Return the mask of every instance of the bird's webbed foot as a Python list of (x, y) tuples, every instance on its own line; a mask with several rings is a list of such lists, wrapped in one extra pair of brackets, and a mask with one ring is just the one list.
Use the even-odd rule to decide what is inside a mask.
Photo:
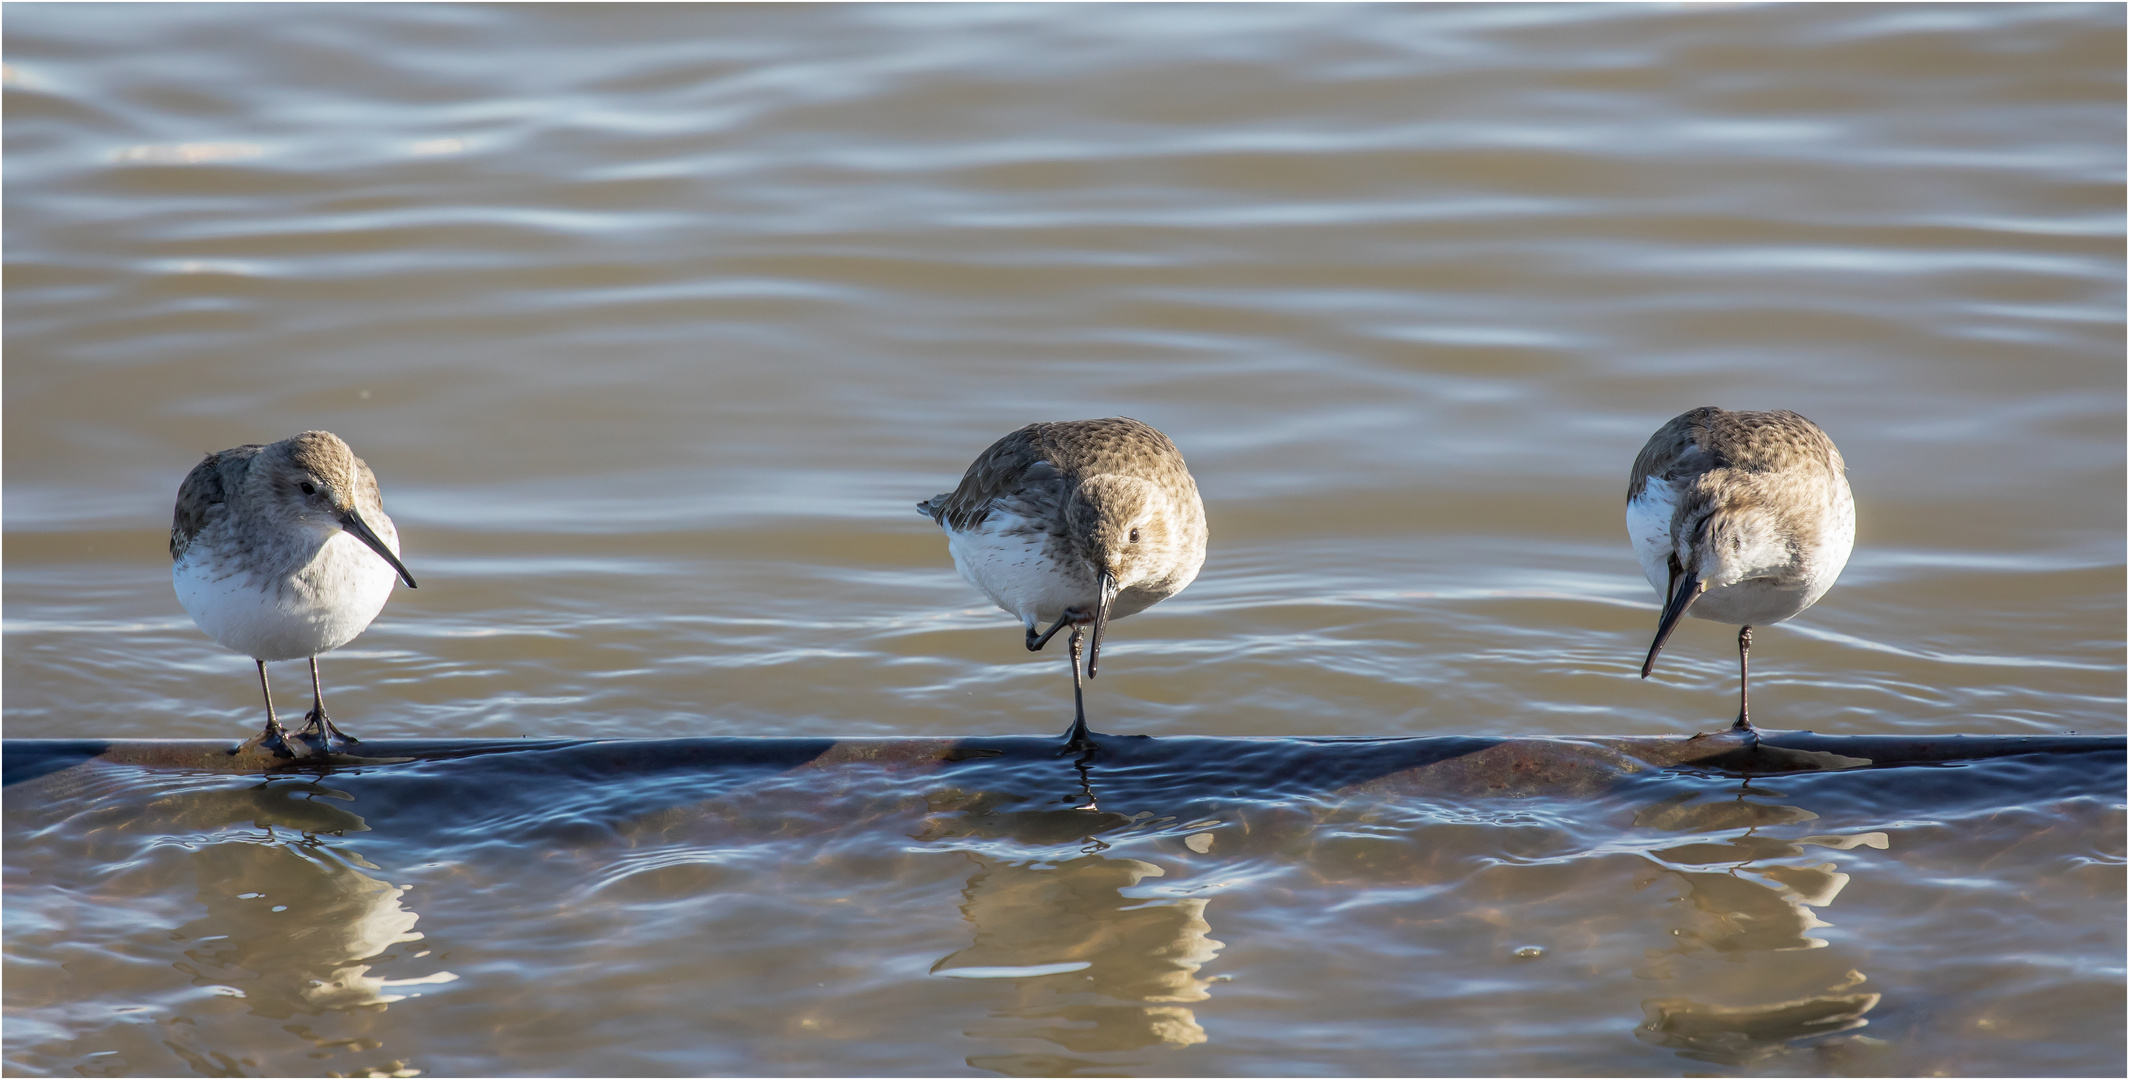
[(1070, 755), (1089, 755), (1098, 750), (1099, 745), (1084, 721), (1083, 717), (1077, 719), (1067, 733), (1065, 741), (1057, 752), (1059, 756)]
[(307, 724), (291, 738), (301, 743), (312, 753), (322, 755), (347, 754), (355, 753), (353, 748), (359, 745), (360, 740), (341, 731), (324, 711), (321, 705), (306, 714)]
[(232, 756), (242, 756), (254, 751), (265, 753), (283, 759), (293, 759), (299, 756), (305, 756), (305, 751), (290, 742), (288, 734), (277, 720), (270, 720), (262, 731), (229, 751)]

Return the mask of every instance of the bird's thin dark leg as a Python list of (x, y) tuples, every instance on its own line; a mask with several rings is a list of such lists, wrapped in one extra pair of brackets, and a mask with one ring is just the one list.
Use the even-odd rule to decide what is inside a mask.
[(1090, 736), (1083, 708), (1083, 688), (1081, 676), (1081, 653), (1084, 634), (1082, 628), (1075, 625), (1069, 639), (1069, 654), (1074, 680), (1075, 720), (1069, 732), (1065, 750), (1070, 751), (1093, 749), (1094, 743)]
[(294, 757), (294, 752), (287, 744), (284, 730), (274, 709), (264, 660), (254, 660), (257, 666), (262, 692), (268, 710), (269, 718), (263, 730), (257, 735), (239, 745), (232, 753), (239, 753), (254, 747), (266, 750), (280, 757)]
[(1740, 654), (1740, 713), (1734, 725), (1735, 730), (1748, 731), (1753, 730), (1748, 711), (1748, 656), (1751, 639), (1751, 626), (1743, 626), (1740, 631), (1738, 638)]
[(269, 681), (264, 660), (256, 660), (256, 664), (263, 698), (270, 716), (260, 737), (266, 744), (279, 745), (283, 743), (285, 731), (279, 720), (272, 701)]
[(322, 692), (317, 665), (316, 658), (312, 656), (309, 660), (310, 671), (314, 693), (314, 706), (306, 715), (306, 724), (298, 733), (298, 737), (308, 740), (314, 738), (322, 739), (324, 735), (323, 719), (325, 712), (322, 702)]
[(1077, 614), (1068, 608), (1047, 631), (1039, 635), (1031, 625), (1026, 632), (1026, 646), (1029, 651), (1040, 651), (1055, 634), (1074, 619)]
[(314, 694), (314, 707), (307, 718), (309, 722), (303, 730), (302, 735), (315, 737), (329, 743), (333, 737), (350, 744), (359, 743), (360, 740), (341, 731), (328, 715), (322, 702), (322, 686), (316, 657), (310, 657), (309, 664)]

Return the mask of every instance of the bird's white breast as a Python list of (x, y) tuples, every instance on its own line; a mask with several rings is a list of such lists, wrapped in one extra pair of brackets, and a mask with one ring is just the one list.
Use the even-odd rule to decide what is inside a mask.
[[(262, 573), (202, 535), (173, 566), (173, 584), (183, 606), (203, 631), (226, 648), (260, 660), (302, 659), (335, 649), (359, 635), (381, 611), (398, 578), (391, 566), (354, 536), (335, 530), (307, 561), (289, 574)], [(396, 555), (398, 548), (396, 532), (386, 520), (372, 525)]]
[[(1734, 625), (1765, 625), (1789, 619), (1811, 606), (1827, 592), (1845, 566), (1853, 547), (1855, 524), (1852, 495), (1845, 477), (1837, 477), (1825, 490), (1825, 504), (1804, 509), (1804, 516), (1813, 527), (1804, 532), (1806, 548), (1796, 558), (1804, 576), (1785, 584), (1748, 572), (1730, 584), (1716, 580), (1687, 613), (1693, 617)], [(1676, 550), (1682, 565), (1696, 562), (1679, 550), (1671, 533), (1678, 492), (1656, 476), (1648, 477), (1642, 495), (1627, 504), (1627, 527), (1646, 578), (1660, 595), (1668, 591), (1670, 558)], [(1790, 569), (1788, 558), (1767, 558), (1768, 568)]]
[(1677, 492), (1663, 479), (1653, 475), (1646, 478), (1642, 493), (1627, 504), (1626, 521), (1635, 552), (1648, 582), (1660, 593), (1666, 593), (1669, 587), (1669, 560), (1674, 548), (1671, 530), (1676, 508)]
[(1002, 609), (1019, 617), (1024, 624), (1047, 623), (1059, 618), (1066, 608), (1076, 606), (1091, 613), (1098, 599), (1097, 587), (1083, 574), (1076, 574), (1047, 556), (1049, 536), (1027, 520), (994, 508), (984, 521), (963, 532), (947, 528), (949, 550), (960, 574)]

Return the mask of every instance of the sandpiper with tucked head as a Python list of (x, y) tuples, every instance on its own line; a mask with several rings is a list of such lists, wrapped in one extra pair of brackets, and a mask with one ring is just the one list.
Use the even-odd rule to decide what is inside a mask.
[[(337, 728), (324, 709), (315, 656), (348, 643), (374, 621), (399, 578), (412, 589), (416, 583), (399, 559), (396, 528), (383, 511), (375, 476), (341, 439), (326, 431), (307, 431), (276, 443), (247, 445), (206, 455), (179, 486), (170, 541), (174, 585), (179, 599), (199, 627), (222, 646), (255, 659), (269, 714), (265, 729), (238, 750), (258, 746), (281, 756), (337, 751), (358, 741)], [(308, 658), (315, 699), (305, 727), (294, 736), (304, 749), (291, 746), (273, 708), (265, 663)]]
[(1626, 521), (1646, 578), (1666, 598), (1658, 627), (1640, 674), (1645, 679), (1682, 615), (1740, 625), (1740, 711), (1734, 727), (1748, 731), (1748, 658), (1752, 626), (1787, 620), (1808, 608), (1830, 588), (1848, 560), (1854, 541), (1854, 506), (1841, 455), (1830, 438), (1809, 419), (1790, 411), (1728, 411), (1706, 406), (1679, 415), (1657, 430), (1637, 457), (1630, 476)]
[(973, 461), (956, 489), (918, 504), (918, 510), (944, 527), (959, 574), (1024, 624), (1027, 649), (1039, 651), (1060, 628), (1071, 626), (1069, 642), (1075, 693), (1075, 718), (1066, 743), (1071, 750), (1092, 747), (1083, 708), (1080, 660), (1083, 631), (1089, 631), (1084, 676), (1094, 678), (1107, 621), (1137, 613), (1180, 591), (1196, 577), (1205, 557), (1207, 534), (1202, 504), (1193, 478), (1176, 446), (1154, 427), (1126, 418), (1031, 424), (1000, 439)]

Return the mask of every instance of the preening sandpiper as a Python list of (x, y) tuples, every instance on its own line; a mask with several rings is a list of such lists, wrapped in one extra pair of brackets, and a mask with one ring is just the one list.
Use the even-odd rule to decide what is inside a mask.
[[(251, 444), (210, 454), (189, 472), (178, 491), (170, 542), (174, 585), (179, 599), (199, 627), (222, 646), (255, 659), (269, 715), (264, 730), (239, 749), (257, 746), (282, 756), (336, 751), (358, 741), (336, 728), (323, 707), (316, 656), (352, 641), (376, 618), (399, 578), (412, 589), (416, 583), (399, 559), (396, 527), (383, 510), (374, 474), (339, 437), (325, 431), (308, 431), (272, 444)], [(292, 747), (274, 711), (265, 663), (308, 658), (315, 705)]]
[(1728, 411), (1706, 406), (1681, 414), (1658, 429), (1638, 455), (1631, 472), (1626, 517), (1630, 535), (1647, 580), (1664, 595), (1664, 610), (1640, 674), (1645, 678), (1682, 615), (1740, 625), (1740, 711), (1734, 727), (1749, 731), (1748, 660), (1752, 626), (1783, 621), (1810, 607), (1830, 588), (1850, 557), (1855, 531), (1854, 506), (1841, 455), (1830, 438), (1809, 419), (1790, 411)]
[(1080, 661), (1083, 632), (1088, 632), (1085, 678), (1096, 676), (1101, 641), (1108, 621), (1132, 615), (1179, 592), (1195, 578), (1205, 558), (1207, 534), (1202, 504), (1194, 481), (1178, 449), (1163, 433), (1135, 419), (1106, 419), (1031, 424), (1000, 439), (974, 461), (955, 490), (917, 504), (919, 511), (945, 528), (952, 557), (962, 577), (1023, 622), (1027, 649), (1037, 651), (1067, 625), (1075, 695), (1075, 719), (1068, 735), (1068, 749), (1092, 747), (1084, 712)]

